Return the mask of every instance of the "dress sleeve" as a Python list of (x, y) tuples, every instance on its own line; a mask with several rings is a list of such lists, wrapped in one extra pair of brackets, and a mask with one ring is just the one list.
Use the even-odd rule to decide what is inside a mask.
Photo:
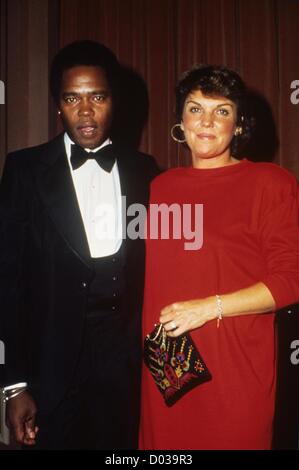
[(296, 179), (289, 172), (281, 173), (282, 179), (275, 178), (272, 184), (268, 184), (263, 197), (260, 221), (260, 231), (262, 251), (267, 263), (267, 267), (268, 275), (262, 281), (269, 289), (276, 303), (276, 310), (299, 301), (299, 257), (298, 194), (298, 185)]

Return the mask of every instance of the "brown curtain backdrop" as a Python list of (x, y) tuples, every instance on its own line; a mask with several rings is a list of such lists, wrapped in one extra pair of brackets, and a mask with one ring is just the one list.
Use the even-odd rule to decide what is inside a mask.
[(59, 17), (58, 4), (53, 0), (0, 0), (0, 78), (5, 84), (6, 95), (5, 100), (5, 105), (0, 105), (0, 173), (3, 167), (6, 153), (13, 150), (38, 144), (48, 140), (51, 128), (50, 123), (53, 113), (51, 103), (49, 99), (48, 84), (49, 57), (53, 55), (53, 50), (57, 50), (58, 45), (56, 40), (58, 32), (57, 21)]
[[(1, 59), (0, 64), (0, 78), (6, 84), (6, 105), (0, 105), (0, 149), (2, 166), (7, 151), (45, 141), (60, 130), (53, 106), (48, 96), (47, 79), (49, 62), (58, 48), (74, 40), (88, 38), (103, 42), (114, 51), (122, 63), (133, 69), (146, 82), (149, 101), (148, 121), (144, 129), (140, 145), (140, 149), (155, 156), (158, 162), (164, 167), (188, 164), (188, 156), (182, 147), (170, 140), (170, 128), (175, 123), (174, 110), (174, 86), (182, 72), (196, 63), (224, 64), (238, 71), (253, 90), (253, 99), (257, 102), (258, 122), (259, 128), (253, 148), (248, 149), (248, 156), (254, 159), (273, 160), (299, 175), (298, 151), (299, 119), (299, 106), (291, 103), (291, 82), (299, 79), (299, 61), (297, 57), (297, 38), (299, 27), (299, 0), (83, 0), (0, 0), (1, 23), (0, 40)], [(135, 107), (140, 95), (130, 92), (128, 106)]]

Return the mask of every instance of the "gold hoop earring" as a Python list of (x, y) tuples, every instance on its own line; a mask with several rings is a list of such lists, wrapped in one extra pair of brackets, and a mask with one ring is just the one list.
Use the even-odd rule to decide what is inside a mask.
[(185, 140), (187, 139), (181, 140), (175, 137), (173, 133), (175, 128), (178, 126), (179, 126), (182, 131), (181, 126), (180, 124), (176, 124), (174, 125), (173, 125), (170, 132), (171, 136), (173, 139), (175, 141), (179, 143), (183, 143), (187, 141)]

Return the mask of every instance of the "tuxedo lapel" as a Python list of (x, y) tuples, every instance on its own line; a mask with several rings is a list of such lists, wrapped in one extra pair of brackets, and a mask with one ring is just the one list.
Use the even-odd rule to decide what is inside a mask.
[(69, 246), (82, 260), (86, 264), (91, 267), (90, 253), (82, 219), (66, 155), (63, 136), (60, 136), (45, 146), (41, 160), (37, 170), (37, 183), (41, 197), (54, 223)]
[(122, 149), (116, 148), (116, 155), (119, 174), (122, 199), (122, 212), (123, 216), (122, 220), (123, 228), (123, 241), (122, 245), (123, 253), (127, 254), (126, 253), (128, 245), (127, 242), (127, 228), (130, 221), (133, 217), (129, 217), (127, 214), (127, 210), (130, 205), (138, 200), (134, 196), (134, 173), (130, 160), (130, 156), (125, 153)]
[(136, 182), (136, 177), (138, 177), (134, 168), (134, 159), (128, 152), (123, 150), (116, 146), (116, 154), (117, 162), (119, 173), (120, 178), (121, 194), (126, 197), (126, 203), (127, 207), (131, 204), (137, 201), (135, 192)]
[[(120, 179), (121, 193), (123, 197), (122, 202), (126, 206), (122, 208), (124, 216), (123, 217), (123, 233), (124, 237), (123, 242), (123, 249), (125, 254), (130, 257), (129, 252), (136, 251), (137, 246), (135, 238), (131, 240), (128, 235), (128, 227), (137, 215), (134, 211), (134, 215), (128, 215), (128, 211), (129, 207), (137, 203), (145, 207), (146, 207), (148, 196), (148, 189), (145, 178), (140, 165), (140, 161), (142, 161), (142, 157), (133, 150), (116, 148), (116, 155)], [(135, 206), (136, 211), (139, 210)], [(142, 230), (142, 226), (138, 228)]]

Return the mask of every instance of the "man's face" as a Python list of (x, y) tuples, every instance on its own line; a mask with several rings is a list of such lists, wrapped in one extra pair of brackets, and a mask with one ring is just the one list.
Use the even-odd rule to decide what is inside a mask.
[(93, 149), (99, 146), (108, 138), (112, 120), (113, 112), (113, 107), (111, 91), (103, 69), (95, 66), (77, 66), (64, 71), (61, 86), (59, 104), (59, 108), (61, 112), (61, 118), (65, 129), (73, 141), (81, 147)]

